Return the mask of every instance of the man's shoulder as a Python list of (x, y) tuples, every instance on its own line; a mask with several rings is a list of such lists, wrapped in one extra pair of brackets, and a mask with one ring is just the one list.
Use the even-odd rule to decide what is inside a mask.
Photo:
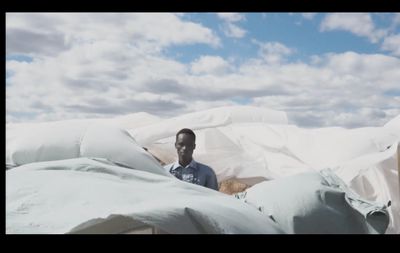
[(215, 174), (214, 170), (209, 166), (202, 163), (196, 161), (198, 168), (204, 171), (206, 171), (210, 173)]

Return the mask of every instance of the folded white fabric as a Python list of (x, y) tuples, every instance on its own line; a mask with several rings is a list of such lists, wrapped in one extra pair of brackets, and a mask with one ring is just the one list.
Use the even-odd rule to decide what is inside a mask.
[(179, 234), (228, 233), (240, 234), (259, 233), (282, 233), (275, 223), (254, 208), (228, 195), (200, 186), (184, 182), (172, 177), (168, 177), (139, 170), (134, 170), (122, 167), (103, 159), (77, 158), (73, 159), (31, 163), (11, 169), (6, 171), (6, 233), (88, 233), (123, 233), (129, 230), (129, 224), (136, 221), (153, 226), (167, 233)]
[(264, 182), (255, 185), (244, 192), (236, 195), (236, 197), (257, 208), (267, 216), (275, 220), (284, 231), (288, 233), (312, 234), (317, 233), (329, 234), (356, 233), (360, 234), (369, 233), (384, 233), (388, 227), (389, 221), (389, 217), (386, 206), (380, 204), (367, 201), (363, 199), (346, 186), (342, 180), (336, 176), (334, 172), (329, 169), (323, 169), (320, 173), (310, 172)]

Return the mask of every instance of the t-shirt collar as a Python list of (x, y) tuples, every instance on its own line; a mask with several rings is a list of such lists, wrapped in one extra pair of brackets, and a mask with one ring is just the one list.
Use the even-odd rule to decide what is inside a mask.
[[(185, 168), (191, 167), (192, 168), (197, 169), (197, 164), (195, 160), (193, 158), (192, 160)], [(179, 160), (177, 161), (173, 164), (172, 170), (174, 170), (180, 167), (184, 167), (183, 166), (179, 164)]]

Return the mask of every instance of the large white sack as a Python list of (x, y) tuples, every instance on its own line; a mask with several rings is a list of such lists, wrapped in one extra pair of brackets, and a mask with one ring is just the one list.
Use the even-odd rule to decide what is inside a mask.
[(158, 163), (154, 157), (153, 157), (141, 147), (135, 141), (126, 130), (124, 130), (110, 126), (105, 125), (103, 126), (92, 126), (88, 128), (83, 137), (80, 146), (80, 157), (96, 157), (105, 158), (111, 161), (116, 162), (122, 165), (125, 165), (133, 169), (142, 170), (172, 177), (169, 173), (164, 170), (162, 166)]
[[(219, 127), (195, 130), (196, 138), (196, 148), (194, 152), (195, 159), (210, 166), (215, 170), (218, 180), (222, 181), (234, 177), (247, 184), (253, 184), (261, 180), (278, 178), (293, 175), (299, 173), (337, 166), (359, 156), (384, 150), (395, 141), (392, 133), (388, 133), (381, 128), (344, 129), (339, 128), (304, 129), (291, 125), (274, 125), (256, 122), (254, 123), (237, 123)], [(176, 151), (174, 146), (175, 136), (165, 138), (154, 141), (146, 146), (149, 151), (166, 163), (170, 163), (176, 159)]]
[(189, 128), (193, 130), (208, 128), (213, 128), (228, 125), (233, 123), (250, 122), (264, 122), (274, 124), (287, 124), (288, 120), (285, 112), (263, 108), (248, 106), (229, 106), (210, 109), (198, 112), (190, 113), (164, 120), (154, 124), (145, 127), (129, 129), (129, 133), (136, 139), (138, 143), (144, 146), (152, 143), (153, 141), (174, 136), (181, 128)]
[(400, 115), (397, 116), (385, 124), (384, 127), (390, 129), (394, 130), (394, 133), (398, 133), (397, 134), (400, 138), (400, 133), (397, 131), (396, 130), (400, 129)]
[(35, 124), (28, 124), (20, 126), (17, 128), (9, 129), (8, 133), (9, 135), (6, 141), (6, 164), (11, 165), (12, 166), (41, 161), (47, 161), (80, 157), (80, 144), (87, 128), (92, 123), (89, 121), (67, 121), (65, 122), (54, 122)]
[[(281, 130), (286, 125), (272, 125), (260, 123), (237, 123), (224, 126), (212, 128), (208, 128), (195, 130), (196, 138), (196, 148), (193, 155), (195, 160), (208, 165), (213, 168), (217, 175), (218, 181), (223, 181), (231, 178), (235, 178), (240, 181), (247, 184), (252, 185), (261, 181), (313, 170), (310, 166), (293, 155), (287, 147), (287, 133)], [(158, 140), (146, 146), (150, 152), (166, 163), (172, 162), (177, 159), (176, 150), (174, 146), (175, 139), (175, 135), (170, 137)]]
[[(328, 167), (332, 167), (362, 155), (383, 151), (396, 141), (395, 135), (380, 128), (363, 128), (355, 129), (333, 128), (306, 129), (291, 125), (286, 125), (259, 123), (243, 123), (239, 124), (233, 124), (219, 129), (231, 142), (235, 144), (234, 150), (241, 150), (249, 155), (253, 161), (257, 160), (264, 161), (263, 165), (258, 167), (260, 175), (266, 173), (261, 170), (269, 170), (268, 174), (273, 176), (271, 179), (309, 171), (322, 169)], [(208, 138), (202, 146), (208, 146), (207, 142), (218, 142), (218, 138)], [(219, 150), (216, 148), (210, 151), (215, 152)], [(244, 166), (241, 170), (248, 170)], [(208, 153), (202, 156), (207, 157)]]
[[(256, 122), (247, 122), (245, 123), (231, 123), (217, 127), (208, 127), (195, 129), (197, 146), (194, 155), (195, 159), (212, 167), (216, 172), (219, 181), (232, 177), (236, 177), (242, 180), (257, 177), (267, 179), (271, 179), (329, 167), (334, 167), (360, 156), (382, 151), (400, 139), (396, 134), (400, 129), (385, 127), (374, 127), (350, 129), (335, 127), (311, 129), (305, 129), (292, 125), (272, 124)], [(174, 147), (175, 134), (149, 142), (146, 146), (150, 151), (166, 163), (170, 163), (176, 159), (176, 151)], [(153, 128), (140, 129), (142, 134), (151, 135)], [(194, 118), (191, 124), (196, 125)], [(153, 127), (159, 126), (154, 123)], [(156, 133), (162, 130), (158, 129)]]
[[(364, 198), (372, 201), (376, 200), (385, 203), (391, 199), (392, 205), (388, 208), (391, 219), (387, 233), (400, 233), (399, 173), (395, 155), (393, 149), (387, 147), (395, 147), (400, 138), (400, 125), (397, 117), (389, 122), (383, 127), (374, 127), (347, 129), (337, 127), (310, 129), (305, 129), (290, 125), (269, 124), (256, 122), (248, 123), (234, 123), (219, 127), (194, 130), (197, 136), (197, 146), (194, 153), (195, 159), (212, 167), (216, 173), (219, 182), (233, 177), (249, 185), (253, 185), (262, 181), (280, 178), (310, 171), (317, 171), (329, 167), (338, 169), (338, 175), (354, 190)], [(147, 146), (151, 152), (166, 162), (170, 162), (176, 159), (176, 151), (174, 147), (175, 135), (157, 140)], [(371, 159), (378, 154), (389, 155), (381, 160)]]
[(400, 203), (399, 172), (400, 146), (396, 142), (387, 149), (383, 151), (364, 155), (344, 163), (339, 166), (334, 168), (335, 173), (352, 189), (365, 199), (382, 203), (386, 203), (391, 202), (391, 206), (388, 209), (390, 217), (390, 223), (386, 232), (387, 233), (391, 233), (400, 234)]
[(50, 161), (82, 157), (96, 157), (108, 159), (132, 168), (168, 176), (172, 176), (164, 170), (152, 156), (141, 148), (126, 130), (120, 129), (108, 124), (99, 124), (95, 122), (86, 121), (80, 122), (73, 121), (69, 122), (64, 121), (45, 124), (39, 124), (25, 129), (6, 143), (6, 164), (9, 166), (17, 166), (35, 162)]
[(386, 206), (366, 201), (352, 191), (330, 170), (326, 169), (318, 173), (314, 172), (297, 174), (296, 175), (260, 183), (236, 195), (247, 203), (260, 209), (266, 216), (271, 218), (276, 221), (283, 230), (288, 233), (303, 234), (310, 234), (317, 233), (321, 234), (364, 233), (384, 233), (389, 223), (389, 216), (386, 209)]
[(397, 141), (396, 135), (388, 131), (382, 127), (370, 127), (350, 129), (335, 127), (312, 129), (304, 129), (296, 127), (288, 128), (284, 129), (287, 136), (287, 148), (300, 159), (314, 168), (319, 169), (335, 166), (344, 162), (355, 158), (359, 156), (382, 151)]
[[(238, 200), (231, 196), (200, 186), (184, 182), (172, 177), (167, 177), (138, 170), (131, 170), (101, 159), (76, 158), (72, 159), (27, 164), (6, 171), (6, 233), (78, 233), (102, 222), (108, 222), (109, 230), (96, 231), (93, 227), (92, 233), (109, 233), (124, 232), (126, 225), (119, 228), (115, 217), (123, 217), (145, 223), (169, 233), (283, 233), (272, 220), (262, 215), (257, 209)], [(109, 225), (115, 221), (114, 227)]]
[(107, 125), (116, 126), (114, 127), (125, 129), (125, 130), (135, 128), (141, 127), (153, 124), (160, 121), (161, 119), (154, 115), (148, 113), (142, 112), (108, 118), (101, 118), (79, 119), (66, 120), (47, 122), (18, 123), (6, 123), (6, 141), (11, 142), (15, 138), (22, 134), (26, 131), (32, 131), (32, 129), (42, 128), (54, 125), (69, 125), (86, 126), (90, 124)]

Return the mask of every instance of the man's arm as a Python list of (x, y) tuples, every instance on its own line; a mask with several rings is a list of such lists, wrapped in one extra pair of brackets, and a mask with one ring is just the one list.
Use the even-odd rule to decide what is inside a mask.
[(204, 185), (208, 188), (213, 189), (217, 191), (219, 190), (218, 187), (218, 183), (217, 178), (214, 172), (211, 169), (211, 174), (210, 172), (208, 176), (207, 175), (206, 185)]

